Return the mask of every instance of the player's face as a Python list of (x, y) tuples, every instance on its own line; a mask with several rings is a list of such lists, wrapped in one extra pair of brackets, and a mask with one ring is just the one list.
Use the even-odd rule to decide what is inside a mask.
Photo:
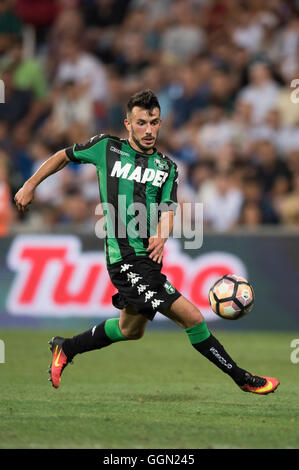
[(152, 153), (157, 139), (159, 130), (161, 126), (160, 112), (158, 108), (154, 108), (151, 111), (135, 106), (130, 114), (125, 121), (125, 125), (129, 133), (129, 141), (132, 147), (138, 151), (141, 151), (145, 153)]

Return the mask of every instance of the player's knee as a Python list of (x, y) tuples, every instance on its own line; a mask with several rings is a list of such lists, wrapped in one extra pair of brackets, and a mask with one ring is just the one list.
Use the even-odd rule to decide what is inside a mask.
[(198, 309), (197, 309), (193, 311), (190, 316), (185, 319), (186, 328), (195, 326), (198, 324), (203, 322), (204, 320), (204, 318), (201, 313)]

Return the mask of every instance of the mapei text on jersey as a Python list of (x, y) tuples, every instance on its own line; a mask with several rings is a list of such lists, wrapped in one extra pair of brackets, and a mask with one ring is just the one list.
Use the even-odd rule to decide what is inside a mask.
[(123, 166), (121, 165), (121, 161), (116, 161), (112, 169), (110, 176), (124, 179), (133, 180), (139, 183), (143, 183), (152, 182), (153, 186), (161, 187), (166, 180), (169, 173), (161, 170), (155, 170), (151, 168), (144, 168), (140, 166), (136, 166), (130, 174), (133, 164), (127, 163)]

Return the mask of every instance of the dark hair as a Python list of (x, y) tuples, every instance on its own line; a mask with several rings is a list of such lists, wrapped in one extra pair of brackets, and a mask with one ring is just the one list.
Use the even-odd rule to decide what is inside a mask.
[(159, 102), (157, 98), (153, 92), (149, 89), (147, 89), (136, 93), (132, 96), (130, 98), (127, 104), (127, 112), (130, 113), (135, 106), (148, 110), (152, 113), (153, 109), (157, 107), (160, 111), (161, 110)]

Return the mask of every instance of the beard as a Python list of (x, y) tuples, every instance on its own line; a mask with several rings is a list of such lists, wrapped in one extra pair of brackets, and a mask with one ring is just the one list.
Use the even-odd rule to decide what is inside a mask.
[(151, 150), (154, 148), (157, 138), (152, 138), (154, 139), (152, 143), (146, 147), (143, 143), (141, 139), (139, 141), (135, 135), (133, 131), (132, 133), (132, 139), (134, 142), (142, 151), (147, 152), (150, 150)]

